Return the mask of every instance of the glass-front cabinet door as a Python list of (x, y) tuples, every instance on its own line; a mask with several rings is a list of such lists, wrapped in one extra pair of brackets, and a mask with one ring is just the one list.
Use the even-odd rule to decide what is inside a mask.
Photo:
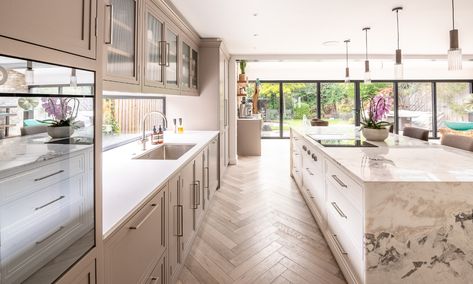
[(134, 0), (111, 0), (106, 7), (106, 12), (109, 20), (106, 21), (105, 42), (107, 46), (106, 61), (106, 79), (117, 80), (128, 83), (138, 83), (137, 64), (137, 2)]
[(198, 53), (197, 51), (193, 49), (192, 51), (191, 64), (191, 69), (190, 67), (191, 73), (191, 88), (196, 89), (197, 91), (198, 87)]
[(146, 14), (146, 22), (145, 45), (145, 85), (150, 86), (164, 86), (164, 68), (166, 65), (164, 53), (166, 51), (167, 45), (163, 37), (164, 20), (163, 22), (155, 11), (148, 8)]
[(191, 53), (191, 49), (189, 45), (188, 45), (184, 42), (182, 42), (182, 70), (181, 87), (184, 88), (189, 88), (190, 86), (190, 71), (191, 57), (190, 59)]
[(178, 81), (178, 46), (179, 38), (178, 33), (173, 30), (169, 25), (166, 29), (166, 61), (166, 88), (179, 88)]

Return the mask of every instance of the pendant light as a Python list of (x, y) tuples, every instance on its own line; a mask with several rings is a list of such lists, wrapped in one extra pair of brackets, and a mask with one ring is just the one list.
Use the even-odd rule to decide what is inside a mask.
[(397, 26), (396, 24), (397, 30), (397, 48), (395, 52), (395, 56), (394, 75), (395, 79), (403, 79), (403, 71), (402, 56), (402, 52), (400, 48), (400, 40), (399, 15), (399, 11), (403, 10), (403, 7), (396, 7), (392, 9), (392, 11), (396, 12), (396, 20)]
[(33, 65), (32, 61), (27, 60), (27, 65), (25, 73), (25, 81), (26, 85), (33, 85), (34, 83), (34, 74)]
[(370, 27), (366, 27), (361, 30), (365, 31), (365, 68), (364, 79), (364, 83), (368, 84), (371, 83), (371, 79), (369, 62), (368, 55), (368, 32), (370, 29)]
[(349, 83), (350, 81), (350, 72), (348, 64), (349, 61), (348, 56), (348, 45), (350, 42), (350, 40), (348, 39), (344, 41), (346, 45), (346, 60), (345, 77), (345, 83)]
[(71, 69), (70, 83), (70, 87), (77, 87), (77, 80), (76, 69), (74, 68)]
[(452, 31), (451, 29), (449, 33), (450, 39), (450, 48), (448, 51), (448, 70), (461, 70), (462, 68), (462, 51), (459, 47), (459, 38), (458, 31), (455, 27), (455, 17), (454, 0), (452, 0)]

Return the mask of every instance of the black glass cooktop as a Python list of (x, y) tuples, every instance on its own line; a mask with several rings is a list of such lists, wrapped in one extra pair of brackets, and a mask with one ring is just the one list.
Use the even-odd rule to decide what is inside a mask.
[(85, 145), (89, 145), (93, 144), (93, 139), (89, 137), (72, 137), (68, 138), (55, 140), (52, 140), (48, 142), (45, 143), (47, 144), (66, 144)]
[(352, 139), (334, 139), (320, 140), (313, 138), (311, 138), (320, 144), (325, 147), (379, 147), (375, 145), (365, 141), (366, 140)]

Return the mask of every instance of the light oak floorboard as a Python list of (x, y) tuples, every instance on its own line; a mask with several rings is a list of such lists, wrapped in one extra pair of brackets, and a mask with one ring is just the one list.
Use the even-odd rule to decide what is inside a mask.
[(346, 282), (324, 238), (289, 173), (289, 140), (263, 140), (262, 157), (240, 157), (238, 165), (229, 167), (219, 189), (215, 195), (211, 208), (207, 208), (207, 214), (198, 232), (189, 256), (179, 277), (178, 283), (206, 283), (325, 283), (342, 284)]

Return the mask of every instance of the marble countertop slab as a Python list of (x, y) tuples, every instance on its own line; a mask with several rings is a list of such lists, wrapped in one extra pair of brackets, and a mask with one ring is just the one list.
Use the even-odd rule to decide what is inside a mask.
[[(51, 144), (45, 144), (52, 140), (45, 132), (40, 134), (32, 135), (2, 139), (0, 139), (0, 178), (7, 176), (12, 172), (16, 172), (22, 168), (53, 159), (79, 151), (91, 148), (94, 145)], [(74, 136), (84, 136), (91, 137), (91, 130), (77, 132)]]
[(331, 126), (327, 127), (292, 128), (293, 130), (304, 136), (309, 142), (322, 151), (331, 159), (343, 167), (355, 178), (361, 182), (473, 182), (473, 152), (466, 151), (440, 145), (436, 143), (423, 141), (393, 134), (383, 142), (369, 142), (379, 147), (373, 148), (355, 148), (333, 147), (324, 147), (315, 141), (322, 139), (349, 139), (360, 138), (361, 135), (354, 126)]
[[(155, 192), (166, 184), (168, 180), (199, 153), (209, 143), (218, 135), (219, 131), (187, 131), (183, 134), (176, 134), (166, 131), (164, 134), (164, 143), (174, 143), (197, 144), (177, 160), (140, 160), (132, 158), (143, 154), (141, 142), (134, 142), (110, 150), (103, 153), (103, 230), (104, 240), (108, 237), (137, 209), (144, 205)], [(148, 142), (147, 147), (147, 152), (157, 147)]]

